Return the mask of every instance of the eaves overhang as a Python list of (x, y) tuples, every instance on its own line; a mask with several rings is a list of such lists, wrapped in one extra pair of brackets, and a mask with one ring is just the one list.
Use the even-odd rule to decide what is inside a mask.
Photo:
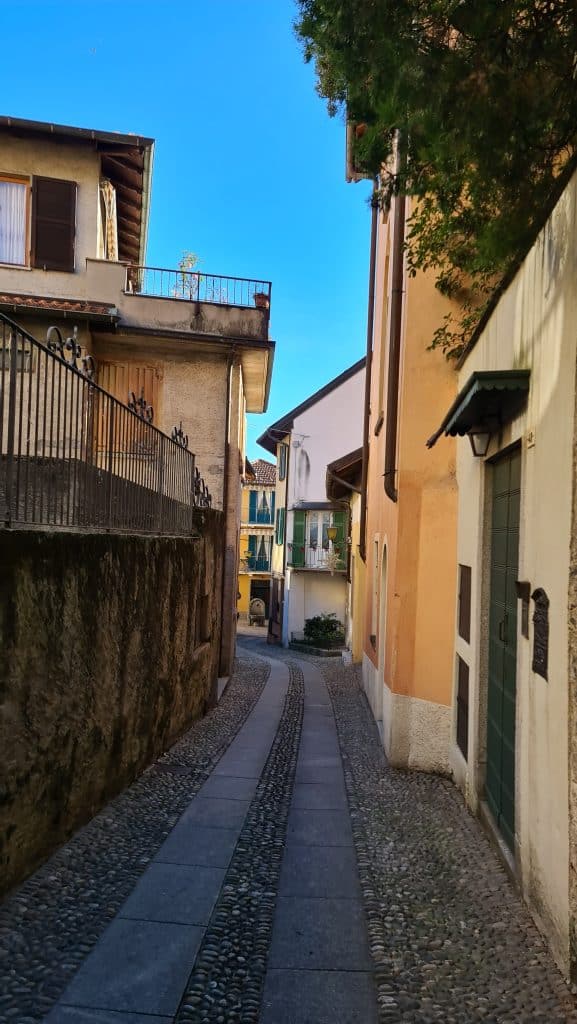
[(446, 436), (464, 436), (472, 429), (481, 425), (501, 426), (514, 419), (522, 410), (527, 400), (530, 382), (530, 369), (518, 370), (474, 371), (448, 411), (440, 426), (426, 442), (428, 448), (432, 448), (442, 434)]

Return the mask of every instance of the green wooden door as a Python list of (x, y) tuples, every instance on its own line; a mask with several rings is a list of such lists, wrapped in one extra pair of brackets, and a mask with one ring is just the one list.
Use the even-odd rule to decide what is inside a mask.
[(490, 577), (487, 749), (486, 795), (488, 803), (505, 841), (513, 850), (515, 831), (515, 726), (516, 704), (517, 607), (516, 582), (518, 575), (521, 452), (518, 450), (493, 464), (492, 531)]

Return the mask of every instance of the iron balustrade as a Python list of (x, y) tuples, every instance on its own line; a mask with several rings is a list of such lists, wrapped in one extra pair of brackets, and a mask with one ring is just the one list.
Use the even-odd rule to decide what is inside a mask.
[(127, 293), (160, 298), (170, 298), (194, 302), (202, 302), (245, 307), (255, 307), (270, 310), (271, 282), (218, 275), (207, 274), (195, 271), (139, 266), (127, 266), (125, 289)]
[(153, 413), (143, 400), (127, 395), (130, 408), (95, 383), (93, 359), (83, 353), (75, 332), (65, 340), (57, 328), (50, 328), (44, 344), (0, 313), (0, 520), (7, 526), (82, 528), (170, 535), (192, 533), (197, 510), (211, 506), (211, 497), (181, 426), (174, 430), (172, 439), (152, 425)]

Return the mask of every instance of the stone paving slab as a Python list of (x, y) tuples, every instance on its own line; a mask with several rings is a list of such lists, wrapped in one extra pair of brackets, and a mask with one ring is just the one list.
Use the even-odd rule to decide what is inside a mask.
[(160, 862), (223, 868), (228, 867), (238, 839), (239, 830), (200, 827), (193, 821), (177, 824), (156, 855), (155, 860)]
[(251, 801), (244, 800), (210, 797), (203, 798), (199, 795), (191, 803), (180, 819), (181, 823), (185, 824), (189, 822), (206, 827), (215, 828), (223, 828), (229, 830), (240, 829)]
[(233, 800), (240, 800), (249, 801), (253, 798), (257, 785), (257, 780), (224, 775), (218, 776), (212, 775), (200, 790), (199, 795), (205, 798), (209, 797), (226, 798)]
[(371, 974), (358, 972), (271, 970), (267, 975), (260, 1024), (377, 1024), (378, 1017), (374, 994), (374, 986)]
[(296, 776), (295, 780), (296, 784), (317, 784), (319, 783), (331, 786), (342, 785), (344, 781), (342, 766), (319, 767), (309, 762), (305, 765), (299, 764), (297, 768)]
[(354, 898), (359, 900), (361, 896), (355, 851), (352, 847), (333, 847), (298, 845), (287, 845), (283, 859), (279, 889), (279, 896), (298, 896), (318, 898)]
[(307, 784), (297, 783), (294, 790), (292, 806), (295, 809), (348, 810), (345, 787), (343, 782), (331, 785), (311, 782)]
[(69, 985), (61, 1000), (62, 1004), (147, 1014), (173, 1015), (177, 1010), (186, 981), (203, 936), (203, 928), (177, 924), (127, 920), (117, 918), (111, 924)]
[(118, 917), (124, 918), (195, 925), (207, 925), (225, 875), (225, 868), (219, 868), (155, 862), (150, 865), (121, 909)]
[(323, 899), (279, 896), (269, 958), (269, 969), (339, 970), (344, 971), (371, 971), (373, 965), (370, 957), (364, 911), (360, 900), (350, 899)]
[(294, 808), (290, 811), (287, 835), (287, 845), (294, 843), (335, 847), (346, 846), (353, 847), (353, 837), (348, 809), (344, 810), (327, 810)]

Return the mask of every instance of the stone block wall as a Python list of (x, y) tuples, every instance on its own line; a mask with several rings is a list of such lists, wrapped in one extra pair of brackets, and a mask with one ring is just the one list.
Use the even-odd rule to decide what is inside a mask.
[(214, 700), (219, 660), (223, 533), (222, 512), (206, 511), (196, 538), (174, 538), (30, 531), (0, 531), (0, 888), (3, 893), (31, 872), (48, 854), (169, 747)]

